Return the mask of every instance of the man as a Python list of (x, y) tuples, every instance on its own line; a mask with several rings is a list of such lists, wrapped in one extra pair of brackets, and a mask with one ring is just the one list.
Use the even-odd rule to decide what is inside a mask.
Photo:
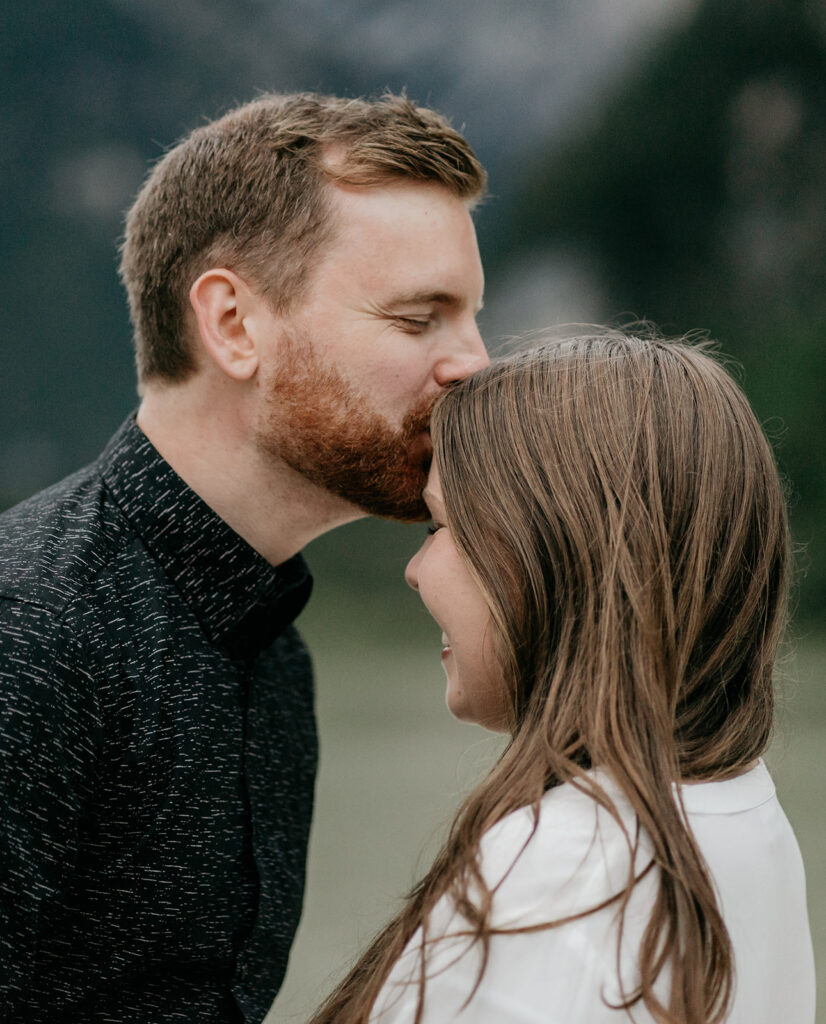
[(309, 597), (310, 577), (298, 551), (319, 533), (369, 513), (409, 520), (425, 518), (421, 495), (429, 455), (428, 414), (440, 390), (488, 361), (475, 323), (484, 283), (469, 210), (484, 191), (484, 173), (464, 140), (437, 115), (392, 95), (373, 103), (302, 94), (264, 97), (192, 133), (157, 164), (129, 214), (121, 267), (134, 325), (141, 404), (95, 464), (0, 517), (0, 767), (2, 771), (0, 1020), (64, 1022), (261, 1021), (280, 986), (300, 912), (316, 757), (310, 666), (292, 622)]

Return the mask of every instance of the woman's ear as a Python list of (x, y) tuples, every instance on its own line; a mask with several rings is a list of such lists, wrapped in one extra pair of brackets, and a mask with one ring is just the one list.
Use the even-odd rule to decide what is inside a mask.
[(229, 270), (221, 268), (211, 268), (200, 276), (192, 285), (189, 295), (190, 303), (195, 315), (204, 351), (227, 376), (240, 381), (252, 379), (258, 369), (259, 357), (255, 340), (247, 331), (246, 318), (253, 303), (259, 301), (242, 278)]

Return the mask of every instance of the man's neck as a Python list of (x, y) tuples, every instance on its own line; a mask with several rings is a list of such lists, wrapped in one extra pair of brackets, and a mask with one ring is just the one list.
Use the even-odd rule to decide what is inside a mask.
[(361, 511), (315, 485), (256, 446), (241, 413), (224, 402), (205, 400), (205, 395), (181, 384), (163, 388), (153, 388), (145, 394), (137, 415), (138, 426), (178, 475), (237, 533), (274, 566), (289, 559), (313, 539), (335, 527), (362, 517)]

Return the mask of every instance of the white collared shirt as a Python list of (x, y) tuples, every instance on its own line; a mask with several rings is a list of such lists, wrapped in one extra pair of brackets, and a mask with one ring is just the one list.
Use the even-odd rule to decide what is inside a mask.
[[(805, 879), (799, 848), (764, 763), (733, 780), (682, 786), (683, 802), (690, 825), (710, 871), (734, 951), (737, 988), (728, 1024), (811, 1024), (814, 1020), (814, 961), (805, 898)], [(536, 932), (491, 936), (489, 962), (476, 993), (466, 1006), (480, 967), (480, 946), (455, 933), (467, 926), (446, 896), (434, 908), (428, 928), (427, 977), (423, 1024), (623, 1024), (651, 1024), (653, 1019), (640, 1002), (629, 1013), (606, 1006), (620, 997), (617, 963), (617, 904), (554, 928)], [(495, 887), (491, 923), (496, 927), (529, 925), (557, 919), (592, 908), (624, 888), (630, 863), (629, 847), (618, 823), (590, 797), (568, 783), (548, 791), (542, 799), (538, 826), (532, 837), (533, 813), (525, 808), (508, 815), (482, 838), (481, 867), (488, 886)], [(376, 1001), (370, 1024), (412, 1024), (415, 1014), (421, 929), (413, 936)], [(626, 911), (619, 968), (627, 990), (635, 986), (637, 955), (659, 880), (654, 869), (636, 884)], [(619, 787), (602, 771), (594, 774), (614, 801), (632, 840), (636, 830), (636, 817)], [(650, 843), (643, 833), (637, 852), (634, 871), (639, 875), (650, 860)], [(658, 981), (657, 993), (667, 1002), (669, 977), (664, 973)]]

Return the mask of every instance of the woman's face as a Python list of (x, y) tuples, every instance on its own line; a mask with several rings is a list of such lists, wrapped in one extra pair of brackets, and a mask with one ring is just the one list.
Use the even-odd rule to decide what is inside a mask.
[(493, 626), (487, 602), (459, 553), (447, 525), (438, 471), (434, 461), (424, 493), (433, 521), (429, 535), (406, 569), (406, 580), (419, 594), (428, 610), (442, 630), (442, 661), (447, 679), (446, 704), (457, 719), (478, 724), (495, 731), (507, 731), (508, 710), (504, 682), (493, 651)]

